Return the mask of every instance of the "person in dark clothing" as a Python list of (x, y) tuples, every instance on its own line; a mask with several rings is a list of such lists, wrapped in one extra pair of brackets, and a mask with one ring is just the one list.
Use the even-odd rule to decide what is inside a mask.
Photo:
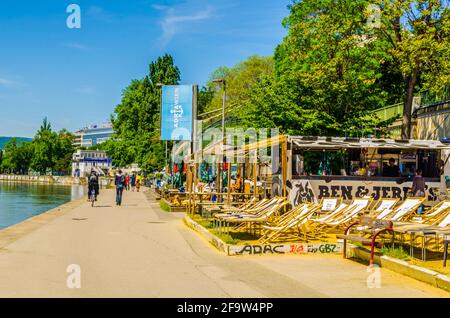
[(136, 175), (133, 173), (130, 178), (131, 190), (134, 192), (136, 185)]
[(95, 190), (95, 201), (97, 201), (97, 197), (99, 194), (99, 180), (98, 175), (94, 172), (96, 171), (91, 171), (91, 173), (88, 179), (88, 201), (90, 200), (90, 196), (92, 191)]
[(119, 170), (117, 175), (115, 177), (116, 195), (116, 204), (117, 206), (121, 206), (122, 201), (123, 191), (125, 187), (125, 176), (123, 175), (121, 170)]
[(388, 177), (400, 177), (400, 170), (398, 166), (396, 165), (395, 164), (395, 159), (391, 158), (390, 160), (389, 158), (389, 165), (385, 167), (384, 166), (383, 176)]
[(413, 178), (412, 191), (413, 195), (416, 197), (424, 197), (425, 195), (425, 191), (426, 185), (424, 179), (422, 175), (422, 171), (421, 169), (417, 169), (415, 177)]
[[(411, 188), (414, 197), (425, 197), (426, 195), (426, 186), (425, 181), (422, 175), (422, 170), (417, 168), (415, 177), (413, 178), (412, 189)], [(423, 204), (418, 208), (417, 213), (420, 215), (422, 215), (424, 211), (424, 207)]]

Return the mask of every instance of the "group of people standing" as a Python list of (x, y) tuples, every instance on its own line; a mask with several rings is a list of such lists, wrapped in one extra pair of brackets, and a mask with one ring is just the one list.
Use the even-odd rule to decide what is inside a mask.
[(136, 175), (134, 172), (131, 176), (127, 174), (124, 175), (120, 169), (117, 174), (115, 176), (114, 183), (116, 187), (116, 205), (120, 206), (122, 202), (123, 192), (124, 190), (127, 191), (131, 190), (133, 192), (136, 190), (138, 193), (142, 184), (142, 176), (140, 175)]
[[(137, 175), (134, 173), (130, 175), (128, 174), (123, 174), (121, 170), (118, 171), (114, 178), (114, 183), (116, 190), (116, 205), (118, 206), (122, 205), (123, 191), (135, 191), (139, 192), (143, 181), (142, 175)], [(93, 191), (95, 191), (95, 199), (96, 201), (99, 194), (99, 178), (96, 172), (93, 170), (88, 178), (88, 200), (90, 200), (90, 196)]]

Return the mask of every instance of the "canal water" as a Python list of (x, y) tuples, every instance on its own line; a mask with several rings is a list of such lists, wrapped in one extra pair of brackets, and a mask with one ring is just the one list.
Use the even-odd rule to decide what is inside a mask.
[(70, 186), (17, 182), (6, 182), (0, 181), (0, 229), (2, 229), (21, 222), (29, 218), (40, 214), (70, 201), (81, 198), (87, 190), (82, 186), (74, 185)]

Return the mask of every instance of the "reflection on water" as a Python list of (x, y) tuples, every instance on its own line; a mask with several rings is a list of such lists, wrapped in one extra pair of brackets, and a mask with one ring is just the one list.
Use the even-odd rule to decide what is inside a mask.
[(31, 183), (11, 182), (4, 182), (0, 181), (0, 229), (16, 224), (28, 218), (42, 213), (72, 200), (76, 200), (83, 196), (86, 191), (85, 187), (76, 185), (70, 186)]

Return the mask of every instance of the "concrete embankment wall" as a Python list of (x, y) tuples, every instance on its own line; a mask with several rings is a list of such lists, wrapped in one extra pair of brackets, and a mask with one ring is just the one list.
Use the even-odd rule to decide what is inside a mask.
[[(74, 185), (79, 185), (77, 184), (83, 185), (87, 183), (87, 178), (82, 178), (66, 176), (40, 176), (18, 175), (0, 175), (0, 181), (19, 182), (32, 182), (48, 184)], [(112, 182), (112, 178), (100, 177), (100, 183), (102, 187), (108, 187)]]

